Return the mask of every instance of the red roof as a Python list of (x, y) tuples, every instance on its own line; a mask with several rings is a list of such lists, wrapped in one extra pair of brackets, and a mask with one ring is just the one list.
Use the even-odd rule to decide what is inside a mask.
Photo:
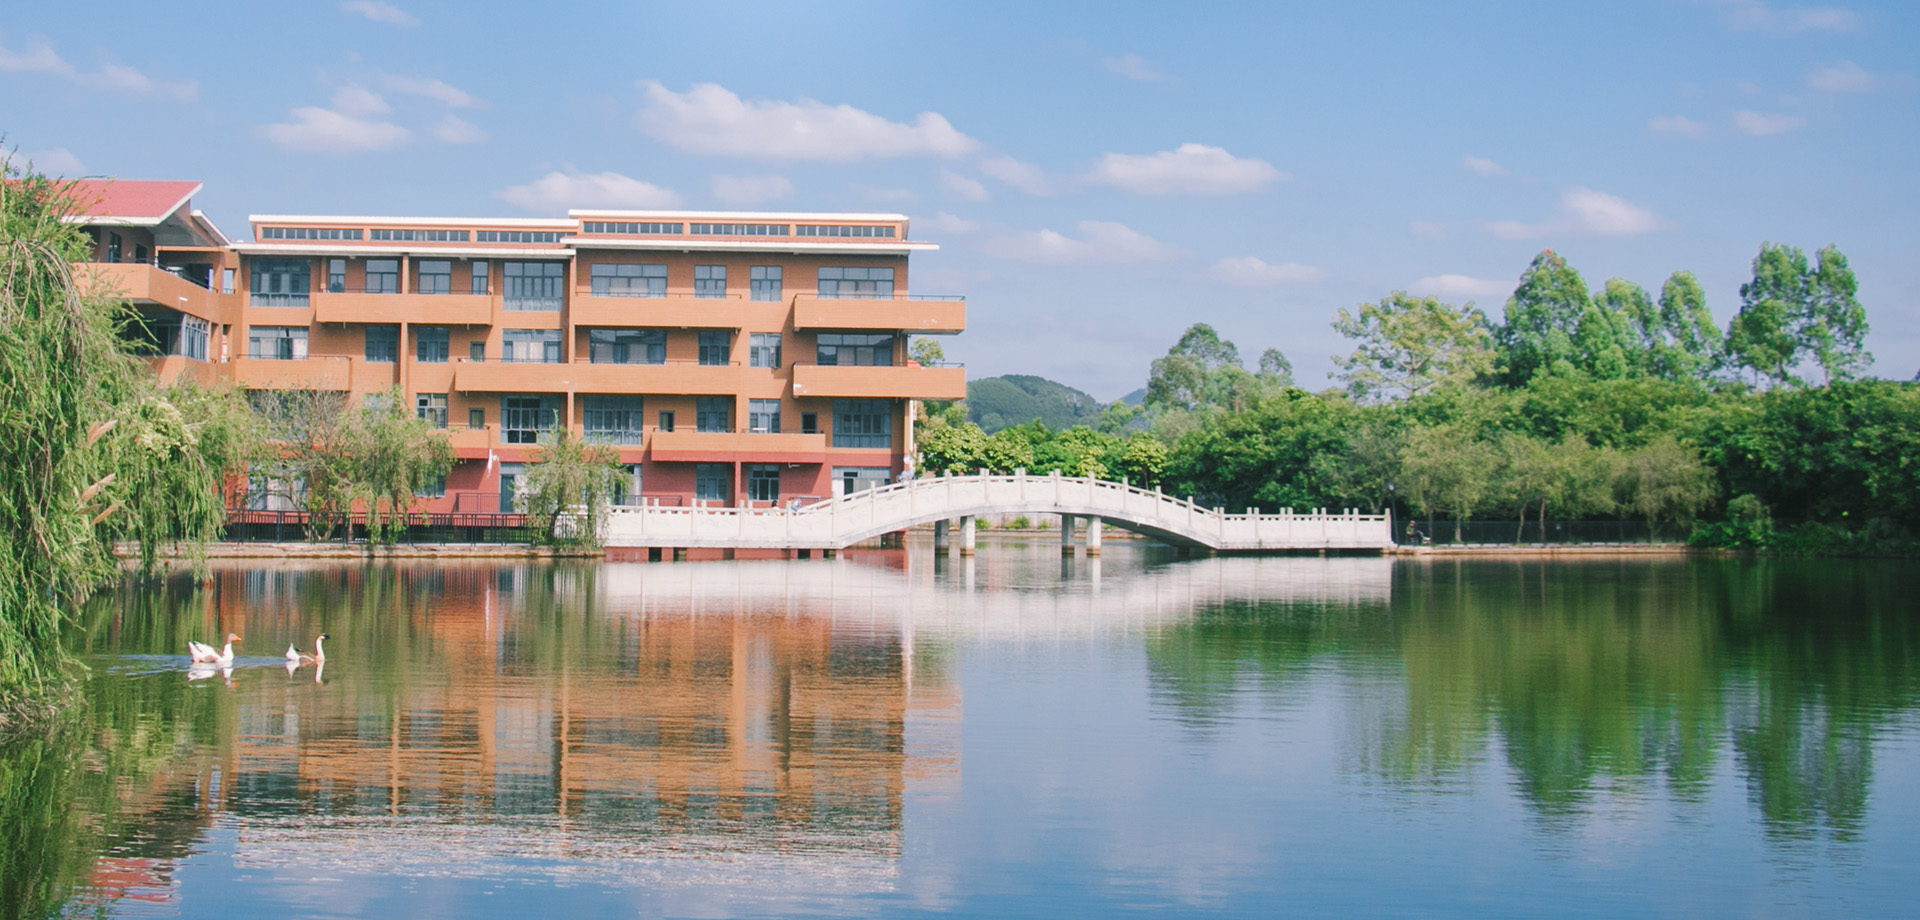
[(144, 223), (163, 220), (183, 205), (190, 197), (201, 189), (201, 183), (189, 181), (163, 181), (84, 179), (72, 183), (81, 201), (91, 203), (84, 211), (85, 216)]

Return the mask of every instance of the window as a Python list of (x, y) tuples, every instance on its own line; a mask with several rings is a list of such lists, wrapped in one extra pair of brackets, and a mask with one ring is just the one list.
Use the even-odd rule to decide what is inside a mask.
[(557, 243), (561, 233), (549, 231), (545, 232), (531, 231), (475, 231), (475, 242), (538, 243)]
[(590, 271), (591, 294), (595, 296), (628, 297), (666, 297), (667, 271), (665, 265), (638, 264), (609, 264), (601, 263), (592, 265)]
[(782, 300), (782, 266), (753, 266), (750, 270), (750, 299), (754, 301), (776, 302)]
[(818, 412), (803, 412), (801, 415), (801, 429), (802, 433), (811, 434), (819, 433), (818, 418)]
[(726, 294), (726, 267), (717, 265), (696, 265), (695, 270), (695, 297), (700, 298), (724, 298)]
[(446, 489), (446, 475), (443, 473), (418, 488), (415, 493), (415, 497), (426, 498), (444, 498)]
[(308, 328), (303, 326), (250, 326), (248, 332), (248, 357), (256, 359), (283, 360), (304, 360), (307, 356)]
[(211, 324), (207, 321), (189, 316), (183, 316), (181, 322), (181, 330), (178, 354), (193, 359), (203, 361), (207, 360)]
[(254, 259), (251, 263), (250, 305), (258, 307), (307, 307), (308, 303), (311, 263), (304, 259)]
[(486, 428), (484, 408), (470, 408), (468, 411), (468, 428), (477, 430)]
[(371, 239), (377, 241), (459, 242), (467, 242), (469, 238), (469, 231), (463, 230), (374, 229), (371, 233)]
[(445, 260), (423, 260), (418, 263), (419, 273), (417, 292), (423, 294), (450, 294), (452, 289), (452, 262)]
[(346, 259), (337, 258), (328, 260), (328, 270), (327, 291), (331, 293), (344, 293), (346, 289)]
[(756, 433), (779, 433), (781, 429), (781, 404), (779, 399), (750, 399), (749, 404), (749, 413), (748, 430)]
[(643, 443), (644, 410), (642, 396), (583, 396), (583, 424), (585, 436), (588, 440), (611, 444), (636, 445)]
[(640, 505), (644, 503), (642, 499), (642, 466), (638, 464), (630, 464), (624, 467), (623, 475), (614, 479), (613, 486), (612, 503), (616, 505)]
[(787, 236), (789, 232), (789, 224), (733, 224), (711, 223), (694, 223), (690, 225), (691, 235), (741, 236)]
[(803, 237), (875, 238), (894, 238), (897, 229), (891, 226), (833, 225), (801, 225), (796, 228), (795, 235)]
[(469, 350), (469, 360), (475, 362), (484, 362), (485, 358), (485, 343), (477, 341), (470, 343)]
[(675, 429), (675, 423), (676, 419), (674, 411), (664, 410), (658, 413), (657, 429), (662, 432), (673, 432)]
[(730, 364), (731, 340), (731, 332), (723, 330), (700, 331), (698, 353), (700, 365), (721, 366)]
[(886, 485), (891, 479), (889, 467), (833, 467), (832, 478), (838, 481), (840, 495), (851, 495), (861, 491)]
[(368, 325), (365, 330), (364, 347), (365, 360), (374, 363), (397, 363), (399, 348), (399, 327), (395, 325), (383, 325)]
[(107, 259), (108, 263), (117, 263), (121, 261), (120, 256), (124, 245), (121, 236), (116, 233), (109, 232), (108, 236)]
[(501, 420), (504, 444), (537, 444), (539, 433), (557, 425), (557, 410), (538, 396), (504, 396), (502, 402)]
[(561, 363), (562, 330), (507, 329), (503, 331), (502, 361), (513, 363)]
[(504, 295), (504, 308), (511, 311), (557, 311), (561, 309), (565, 269), (564, 262), (505, 262), (504, 267), (505, 284)]
[[(516, 510), (518, 494), (518, 481), (525, 473), (525, 463), (504, 462), (499, 465), (499, 512), (511, 512)], [(502, 569), (501, 575), (511, 575)]]
[(778, 502), (780, 497), (780, 467), (775, 464), (746, 464), (745, 469), (748, 500), (760, 502)]
[(697, 501), (709, 501), (726, 502), (730, 501), (732, 470), (731, 464), (719, 463), (698, 463), (696, 467), (695, 497)]
[(650, 329), (590, 329), (589, 334), (589, 359), (591, 363), (636, 364), (665, 364), (666, 334), (664, 330)]
[(232, 294), (234, 291), (235, 279), (236, 270), (232, 268), (224, 268), (222, 271), (222, 284), (221, 289), (223, 294)]
[(649, 234), (669, 234), (676, 235), (683, 232), (683, 224), (675, 222), (601, 222), (589, 221), (583, 223), (582, 233), (593, 234), (626, 234), (630, 235)]
[(365, 292), (377, 294), (399, 293), (399, 261), (395, 259), (369, 259), (365, 261), (366, 269)]
[(446, 394), (437, 394), (423, 393), (416, 396), (416, 413), (418, 417), (427, 421), (435, 428), (448, 428), (448, 398)]
[(260, 229), (261, 240), (360, 240), (364, 237), (361, 229), (325, 228), (301, 228), (268, 227)]
[(449, 337), (448, 328), (443, 326), (423, 326), (414, 328), (416, 339), (416, 360), (423, 363), (446, 363), (449, 359)]
[(891, 448), (891, 402), (887, 400), (859, 399), (835, 399), (834, 406), (833, 448)]
[(817, 364), (828, 366), (891, 366), (894, 346), (894, 336), (890, 334), (844, 333), (822, 333), (817, 336)]
[(750, 338), (750, 366), (756, 367), (777, 368), (781, 366), (781, 335), (777, 333), (751, 333)]
[(732, 430), (730, 417), (733, 404), (733, 397), (698, 397), (696, 401), (696, 430), (702, 432), (728, 432)]
[(149, 256), (148, 246), (136, 244), (135, 249), (135, 256), (134, 261), (138, 263), (147, 263)]
[(473, 295), (485, 295), (489, 293), (489, 282), (490, 268), (488, 260), (474, 260), (471, 265), (469, 293)]
[(893, 293), (894, 268), (836, 267), (823, 267), (818, 270), (818, 295), (825, 298), (879, 299), (890, 298)]

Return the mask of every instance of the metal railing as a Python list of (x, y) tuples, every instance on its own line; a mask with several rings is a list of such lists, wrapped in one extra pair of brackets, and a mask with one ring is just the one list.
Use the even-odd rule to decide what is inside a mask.
[(304, 308), (310, 306), (310, 295), (306, 293), (271, 293), (249, 292), (249, 306), (256, 307), (291, 308)]

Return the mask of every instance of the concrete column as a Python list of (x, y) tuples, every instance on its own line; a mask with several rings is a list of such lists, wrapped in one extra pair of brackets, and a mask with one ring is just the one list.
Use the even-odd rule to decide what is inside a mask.
[(1063, 514), (1061, 518), (1061, 535), (1060, 546), (1062, 555), (1071, 555), (1073, 551), (1074, 532), (1076, 520), (1075, 516)]
[(963, 516), (960, 520), (960, 553), (964, 556), (973, 556), (976, 548), (976, 520), (974, 516)]
[(948, 549), (949, 545), (949, 521), (944, 519), (934, 521), (933, 530), (933, 540), (936, 551)]
[(1099, 516), (1089, 516), (1086, 523), (1086, 535), (1087, 555), (1092, 556), (1101, 555), (1102, 520)]

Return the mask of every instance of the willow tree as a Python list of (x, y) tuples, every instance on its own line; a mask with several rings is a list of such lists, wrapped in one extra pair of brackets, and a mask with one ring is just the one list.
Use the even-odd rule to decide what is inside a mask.
[(448, 474), (456, 457), (448, 437), (403, 405), (400, 388), (394, 387), (359, 413), (352, 425), (354, 495), (365, 507), (369, 541), (377, 543), (395, 543), (421, 501), (418, 495)]
[(90, 258), (91, 242), (70, 218), (92, 203), (77, 199), (77, 187), (5, 165), (0, 173), (0, 407), (0, 563), (0, 720), (57, 690), (64, 681), (66, 657), (57, 642), (60, 625), (70, 607), (117, 571), (111, 548), (118, 539), (139, 539), (147, 549), (167, 538), (202, 541), (222, 519), (216, 484), (224, 474), (222, 450), (204, 451), (207, 420), (175, 401), (183, 391), (161, 391), (146, 366), (124, 349), (119, 328), (136, 320), (124, 300), (85, 294), (75, 264)]
[(542, 434), (523, 477), (519, 480), (514, 504), (528, 516), (528, 525), (538, 541), (557, 546), (597, 547), (622, 469), (617, 447), (590, 443), (562, 428)]

